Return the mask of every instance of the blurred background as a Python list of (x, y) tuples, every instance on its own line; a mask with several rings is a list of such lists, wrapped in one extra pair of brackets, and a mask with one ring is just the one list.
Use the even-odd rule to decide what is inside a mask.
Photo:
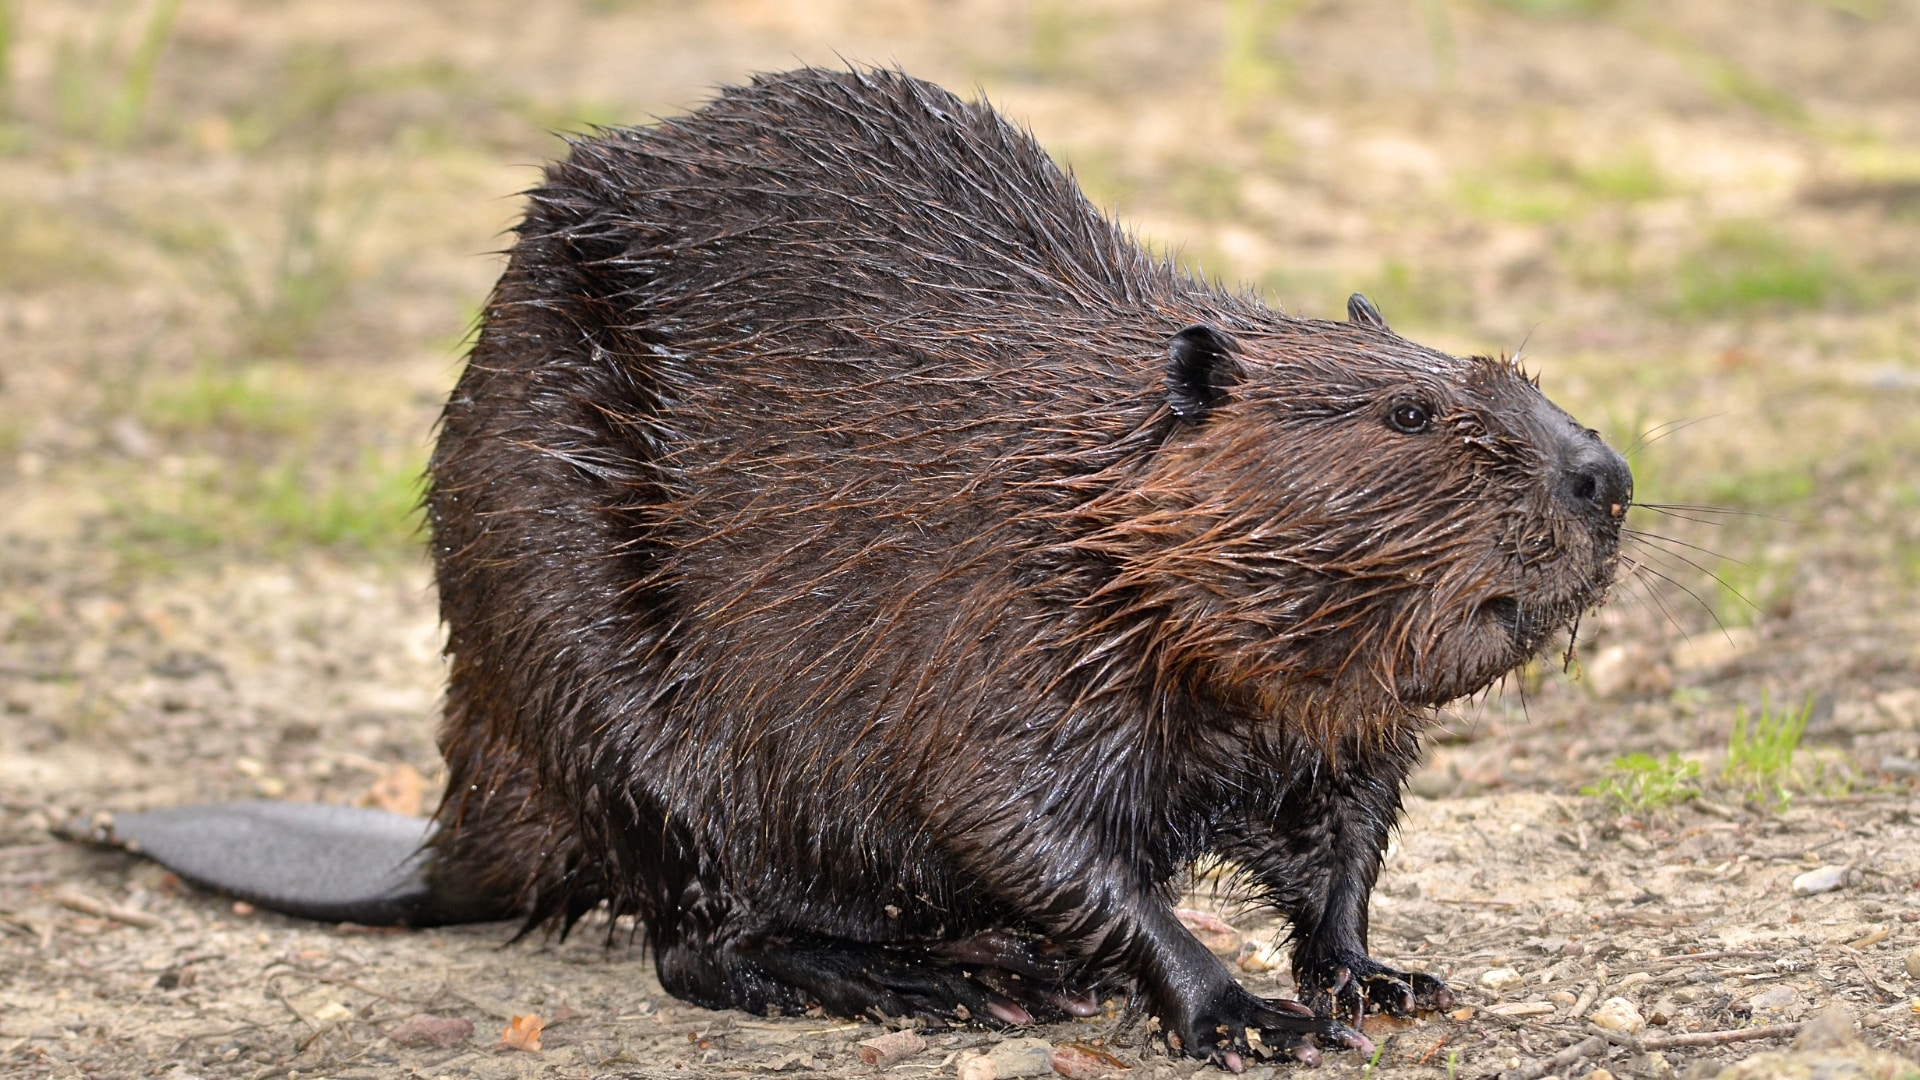
[(1348, 292), (1365, 290), (1402, 334), (1458, 352), (1521, 353), (1548, 393), (1632, 455), (1640, 497), (1633, 570), (1569, 664), (1541, 663), (1489, 697), (1460, 705), (1417, 791), (1576, 790), (1626, 751), (1714, 758), (1743, 710), (1802, 708), (1824, 791), (1913, 782), (1920, 682), (1920, 4), (1898, 0), (1178, 0), (708, 0), (396, 3), (379, 0), (0, 0), (0, 795), (23, 830), (57, 805), (245, 794), (432, 804), (439, 640), (414, 506), (435, 417), (539, 164), (564, 152), (562, 134), (684, 112), (755, 71), (844, 62), (888, 64), (993, 101), (1072, 168), (1092, 199), (1194, 272), (1239, 283), (1296, 315), (1338, 318)]

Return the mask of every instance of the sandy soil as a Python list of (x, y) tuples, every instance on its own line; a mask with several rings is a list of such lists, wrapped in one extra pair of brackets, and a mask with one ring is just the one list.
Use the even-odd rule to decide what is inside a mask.
[[(1632, 453), (1643, 501), (1698, 508), (1636, 513), (1635, 568), (1613, 603), (1589, 620), (1575, 664), (1544, 663), (1444, 715), (1373, 908), (1376, 954), (1447, 978), (1463, 1000), (1458, 1014), (1374, 1024), (1379, 1069), (1419, 1076), (1699, 1075), (1788, 1043), (1778, 1030), (1842, 1003), (1860, 1041), (1826, 1075), (1920, 1073), (1920, 387), (1920, 6), (1909, 2), (1619, 3), (1372, 0), (1355, 3), (1064, 2), (393, 4), (190, 2), (100, 3), (12, 5), (0, 125), (0, 1074), (11, 1076), (868, 1076), (855, 1047), (878, 1026), (706, 1012), (665, 997), (624, 926), (509, 944), (506, 926), (399, 934), (309, 924), (237, 908), (128, 857), (60, 844), (47, 829), (77, 812), (256, 796), (431, 808), (438, 771), (432, 725), (443, 673), (428, 577), (399, 517), (367, 527), (350, 510), (383, 497), (365, 478), (416, 469), (529, 168), (560, 149), (548, 132), (677, 112), (752, 71), (846, 58), (888, 62), (959, 88), (978, 85), (1074, 168), (1093, 197), (1189, 264), (1317, 316), (1364, 287), (1404, 334), (1457, 350), (1523, 350), (1549, 393)], [(1113, 1014), (1029, 1032), (943, 1032), (887, 1074), (953, 1076), (961, 1054), (1026, 1036), (1102, 1047), (1142, 1077), (1195, 1072)], [(1781, 799), (1723, 772), (1736, 718), (1806, 701), (1811, 719)], [(1274, 959), (1285, 928), (1201, 883), (1190, 903), (1232, 924), (1220, 945), (1261, 993), (1291, 992)], [(1651, 808), (1579, 793), (1630, 752), (1696, 761), (1702, 797)], [(421, 1013), (472, 1023), (445, 1048), (412, 1044), (398, 1024)], [(545, 1021), (538, 1053), (498, 1045), (512, 1016)], [(154, 26), (163, 45), (142, 90), (140, 38)], [(1646, 1026), (1595, 1027), (1618, 999)], [(1837, 887), (1800, 896), (1795, 879), (1825, 868)], [(1328, 1054), (1326, 1074), (1367, 1071), (1357, 1055)]]

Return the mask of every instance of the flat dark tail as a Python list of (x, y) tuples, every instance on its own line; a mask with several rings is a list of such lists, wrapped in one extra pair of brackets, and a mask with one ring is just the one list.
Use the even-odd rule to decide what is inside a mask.
[(274, 911), (316, 920), (419, 927), (504, 919), (518, 914), (511, 900), (486, 896), (456, 876), (441, 873), (430, 841), (438, 829), (431, 821), (368, 809), (313, 803), (245, 801), (185, 806), (78, 821), (65, 830), (70, 838), (126, 850), (157, 861), (188, 881)]

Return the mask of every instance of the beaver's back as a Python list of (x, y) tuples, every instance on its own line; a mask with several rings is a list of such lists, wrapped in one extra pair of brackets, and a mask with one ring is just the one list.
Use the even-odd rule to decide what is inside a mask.
[[(995, 756), (993, 733), (1048, 723), (1037, 703), (1062, 679), (1063, 592), (1092, 590), (1099, 566), (1064, 551), (1063, 522), (1158, 434), (1167, 335), (1191, 321), (1245, 322), (1237, 303), (1185, 281), (1102, 218), (1028, 137), (981, 106), (894, 73), (801, 71), (728, 92), (696, 115), (581, 141), (538, 189), (465, 377), (445, 413), (429, 504), (454, 669), (445, 749), (455, 769), (483, 777), (465, 797), (521, 799), (532, 850), (559, 851), (551, 836), (577, 833), (619, 863), (625, 833), (661, 817), (707, 835), (683, 837), (689, 851), (731, 851), (742, 866), (793, 865), (840, 849), (874, 852), (874, 862), (822, 877), (838, 893), (879, 904), (901, 886), (898, 852), (923, 825), (926, 799), (966, 801), (967, 774)], [(613, 729), (577, 730), (585, 696), (622, 702)], [(634, 785), (652, 793), (657, 806), (588, 814)], [(947, 805), (945, 813), (1015, 814), (1013, 807)], [(459, 820), (462, 788), (442, 818)]]

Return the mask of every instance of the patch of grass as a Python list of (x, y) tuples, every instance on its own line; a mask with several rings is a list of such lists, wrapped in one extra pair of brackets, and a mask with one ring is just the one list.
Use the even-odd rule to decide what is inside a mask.
[(1581, 789), (1582, 794), (1607, 798), (1625, 813), (1640, 814), (1699, 796), (1700, 790), (1697, 782), (1701, 770), (1698, 762), (1681, 758), (1677, 753), (1669, 753), (1663, 760), (1644, 753), (1635, 753), (1612, 760), (1602, 780)]
[(1661, 170), (1655, 157), (1643, 147), (1626, 153), (1586, 164), (1575, 163), (1571, 177), (1582, 190), (1595, 197), (1613, 202), (1628, 203), (1642, 202), (1660, 198), (1672, 193), (1673, 185), (1669, 177)]
[[(124, 0), (111, 6), (89, 40), (64, 39), (59, 43), (55, 60), (54, 80), (59, 122), (69, 134), (91, 138), (111, 148), (123, 147), (140, 128), (161, 55), (170, 39), (183, 0), (154, 0), (141, 11), (138, 5)], [(131, 42), (126, 41), (129, 26), (134, 28)]]
[(1751, 717), (1745, 705), (1739, 707), (1729, 736), (1726, 764), (1721, 779), (1784, 805), (1792, 798), (1789, 786), (1793, 758), (1812, 713), (1813, 702), (1810, 694), (1798, 709), (1774, 711), (1764, 692), (1759, 713)]
[(383, 444), (363, 436), (380, 418), (355, 406), (348, 385), (284, 362), (232, 367), (209, 361), (190, 374), (145, 376), (125, 408), (168, 451), (150, 467), (108, 476), (109, 540), (124, 565), (161, 571), (203, 556), (283, 555), (304, 548), (334, 548), (385, 557), (414, 548), (424, 450)]
[(1486, 218), (1536, 224), (1564, 223), (1603, 205), (1633, 204), (1671, 195), (1674, 185), (1645, 148), (1636, 148), (1596, 160), (1579, 160), (1556, 154), (1543, 153), (1526, 155), (1498, 170), (1464, 176), (1456, 187), (1456, 197), (1471, 211)]
[(197, 556), (282, 555), (295, 550), (324, 547), (392, 558), (417, 547), (423, 454), (366, 450), (349, 464), (330, 463), (305, 450), (291, 450), (270, 461), (227, 460), (205, 461), (175, 477), (141, 478), (112, 502), (113, 546), (127, 563), (155, 570)]
[(1757, 221), (1728, 222), (1713, 231), (1702, 245), (1679, 262), (1672, 282), (1670, 306), (1679, 314), (1689, 316), (1722, 316), (1819, 307), (1867, 299), (1872, 289), (1860, 273), (1842, 265), (1826, 250), (1802, 246)]
[(257, 364), (235, 369), (205, 362), (192, 376), (149, 385), (136, 406), (142, 421), (162, 434), (189, 435), (213, 432), (279, 437), (310, 433), (320, 419), (320, 412), (309, 396), (294, 391), (286, 369), (277, 365)]
[(293, 546), (321, 545), (370, 551), (393, 550), (407, 546), (418, 536), (421, 486), (426, 464), (420, 457), (367, 451), (354, 468), (313, 478), (298, 460), (265, 473), (251, 495), (261, 522), (283, 543)]
[(1572, 194), (1560, 185), (1539, 183), (1538, 178), (1519, 173), (1467, 175), (1461, 178), (1455, 187), (1455, 196), (1469, 211), (1482, 218), (1533, 224), (1548, 224), (1564, 221), (1575, 214), (1576, 201)]

